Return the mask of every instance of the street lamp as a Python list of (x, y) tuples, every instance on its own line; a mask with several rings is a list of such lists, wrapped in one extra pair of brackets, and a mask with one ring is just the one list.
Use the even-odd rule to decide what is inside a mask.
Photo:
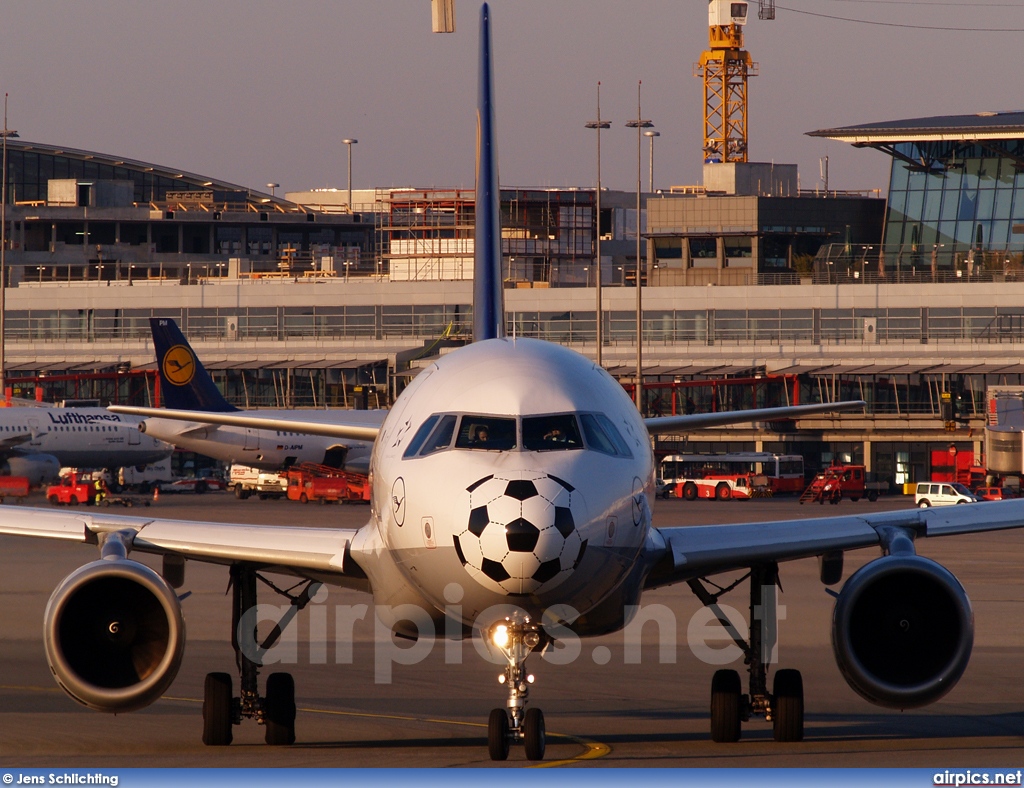
[(654, 138), (660, 136), (660, 132), (653, 130), (649, 130), (642, 133), (647, 137), (648, 137), (650, 141), (649, 179), (649, 192), (652, 193), (654, 192)]
[(348, 161), (348, 208), (350, 213), (353, 213), (352, 206), (352, 145), (357, 144), (358, 140), (350, 138), (342, 139), (342, 143), (348, 147), (348, 153), (347, 157)]
[(626, 122), (626, 127), (637, 129), (637, 176), (636, 199), (636, 332), (637, 349), (635, 399), (637, 409), (642, 415), (642, 346), (643, 342), (642, 327), (642, 267), (641, 244), (641, 154), (643, 129), (653, 128), (653, 122), (642, 118), (640, 95), (642, 82), (638, 82), (638, 102), (637, 119)]
[(2, 138), (2, 176), (3, 182), (0, 188), (0, 393), (6, 401), (5, 362), (4, 348), (5, 344), (5, 296), (7, 275), (5, 254), (7, 245), (6, 220), (7, 185), (7, 139), (19, 137), (17, 131), (9, 129), (7, 123), (7, 112), (8, 94), (5, 92), (4, 109), (4, 126), (0, 134)]
[(596, 305), (596, 361), (598, 365), (602, 366), (603, 322), (601, 280), (602, 267), (601, 246), (601, 130), (610, 128), (611, 123), (607, 121), (602, 121), (600, 111), (600, 82), (598, 82), (597, 91), (597, 120), (585, 124), (586, 129), (597, 129), (597, 183), (595, 191), (596, 240), (595, 253), (596, 258), (595, 273)]

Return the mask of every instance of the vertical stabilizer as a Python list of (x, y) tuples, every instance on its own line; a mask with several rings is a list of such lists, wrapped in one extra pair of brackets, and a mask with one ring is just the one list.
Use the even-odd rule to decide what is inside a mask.
[(481, 10), (480, 43), (480, 61), (477, 122), (477, 158), (475, 212), (474, 306), (473, 339), (477, 341), (505, 336), (501, 265), (500, 190), (498, 175), (493, 99), (494, 87), (492, 64), (489, 5), (485, 3)]
[(168, 408), (214, 412), (230, 412), (239, 410), (225, 400), (173, 319), (167, 318), (150, 318), (152, 332), (164, 403)]

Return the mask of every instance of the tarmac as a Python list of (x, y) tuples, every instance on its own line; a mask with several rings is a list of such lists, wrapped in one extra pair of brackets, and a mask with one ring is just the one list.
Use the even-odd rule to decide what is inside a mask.
[[(506, 764), (492, 764), (486, 753), (486, 719), (491, 708), (504, 705), (499, 668), (478, 656), (472, 642), (399, 644), (375, 629), (369, 615), (355, 625), (351, 639), (342, 636), (341, 616), (371, 602), (365, 593), (331, 589), (318, 614), (312, 604), (295, 620), (295, 660), (285, 668), (295, 676), (297, 700), (296, 745), (266, 747), (262, 728), (249, 721), (236, 728), (232, 746), (211, 749), (200, 742), (202, 687), (207, 671), (234, 671), (226, 568), (189, 562), (183, 593), (188, 642), (178, 677), (164, 697), (143, 711), (119, 715), (98, 714), (76, 704), (57, 687), (44, 659), (42, 616), (49, 596), (63, 577), (98, 555), (93, 547), (0, 536), (0, 767), (416, 767), (528, 765), (521, 747), (514, 747)], [(549, 738), (545, 766), (751, 767), (965, 767), (1018, 768), (1024, 763), (1024, 688), (1017, 659), (1024, 646), (1024, 531), (920, 541), (918, 551), (940, 562), (958, 576), (973, 601), (976, 637), (971, 662), (959, 684), (937, 704), (905, 713), (871, 706), (846, 685), (836, 666), (829, 637), (833, 601), (819, 580), (816, 559), (782, 564), (778, 665), (803, 672), (806, 710), (805, 741), (789, 744), (774, 743), (769, 722), (750, 721), (737, 744), (713, 744), (709, 738), (710, 679), (717, 667), (688, 645), (687, 633), (701, 607), (685, 584), (647, 593), (643, 599), (664, 626), (649, 623), (640, 630), (580, 641), (580, 654), (563, 666), (532, 656), (527, 668), (536, 675), (529, 702), (545, 712)], [(184, 519), (355, 527), (367, 521), (367, 506), (308, 506), (286, 501), (239, 501), (224, 493), (165, 496), (151, 507), (124, 512)], [(844, 501), (837, 506), (800, 506), (793, 498), (746, 501), (657, 501), (654, 514), (658, 525), (687, 525), (849, 514), (913, 506), (910, 499), (896, 496), (873, 503)], [(844, 578), (879, 553), (868, 550), (848, 554)], [(746, 584), (722, 600), (746, 613)], [(263, 587), (259, 601), (275, 605), (285, 603)], [(391, 682), (380, 684), (382, 660), (390, 668)]]

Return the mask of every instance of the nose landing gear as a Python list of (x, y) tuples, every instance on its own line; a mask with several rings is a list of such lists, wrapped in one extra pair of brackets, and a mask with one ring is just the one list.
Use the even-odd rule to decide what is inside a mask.
[(507, 617), (491, 628), (488, 634), (489, 640), (505, 657), (507, 664), (503, 674), (499, 676), (499, 683), (507, 687), (508, 693), (506, 709), (496, 708), (491, 711), (488, 723), (488, 749), (491, 760), (502, 761), (507, 759), (511, 744), (522, 741), (527, 759), (535, 761), (543, 759), (546, 747), (546, 732), (543, 713), (537, 708), (526, 709), (530, 687), (535, 677), (525, 672), (525, 662), (530, 653), (539, 646), (541, 639), (540, 628), (527, 617)]

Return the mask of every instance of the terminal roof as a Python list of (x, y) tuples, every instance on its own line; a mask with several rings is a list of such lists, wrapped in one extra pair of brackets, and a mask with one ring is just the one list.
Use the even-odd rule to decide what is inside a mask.
[(821, 137), (843, 141), (856, 145), (894, 144), (904, 142), (939, 141), (965, 141), (995, 139), (1024, 139), (1024, 111), (1008, 111), (1004, 112), (983, 112), (967, 115), (950, 115), (878, 122), (806, 132), (808, 136)]

